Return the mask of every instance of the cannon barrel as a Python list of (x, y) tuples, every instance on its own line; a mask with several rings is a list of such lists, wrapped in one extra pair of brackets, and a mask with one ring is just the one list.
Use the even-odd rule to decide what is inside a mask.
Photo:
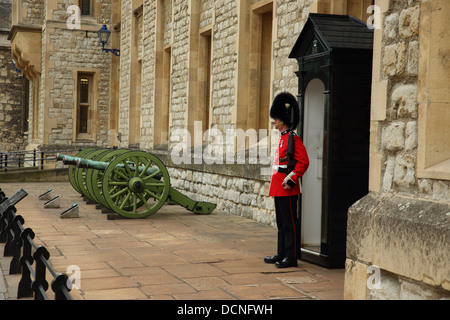
[(131, 218), (145, 218), (159, 210), (164, 203), (177, 204), (196, 214), (208, 214), (213, 211), (216, 205), (211, 203), (195, 201), (170, 186), (170, 179), (168, 171), (160, 159), (149, 153), (139, 150), (105, 149), (88, 148), (79, 152), (75, 157), (58, 153), (56, 159), (68, 166), (69, 180), (73, 187), (87, 199), (98, 204), (107, 209), (111, 210), (124, 217)]
[[(102, 171), (106, 169), (110, 163), (108, 162), (104, 162), (92, 160), (71, 156), (66, 155), (58, 153), (56, 159), (61, 161), (67, 165), (74, 165), (78, 167), (78, 168), (82, 168), (98, 170)], [(149, 176), (153, 174), (159, 170), (152, 168), (147, 168), (145, 175)], [(134, 171), (135, 167), (134, 163), (129, 162), (128, 165), (129, 168)], [(137, 170), (140, 174), (145, 168), (144, 166), (139, 166)], [(120, 168), (125, 168), (125, 164), (119, 164), (115, 167)], [(160, 175), (156, 175), (155, 178), (160, 178)]]
[(91, 160), (89, 160), (77, 157), (70, 156), (58, 153), (56, 157), (56, 159), (62, 161), (64, 164), (69, 165), (74, 165), (81, 168), (89, 168), (99, 170), (104, 170), (110, 164), (107, 162), (103, 162)]

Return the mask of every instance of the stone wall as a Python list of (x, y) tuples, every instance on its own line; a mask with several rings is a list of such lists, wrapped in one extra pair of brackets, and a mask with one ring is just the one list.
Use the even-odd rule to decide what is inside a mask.
[[(237, 0), (221, 0), (219, 1), (203, 1), (200, 5), (199, 29), (212, 25), (211, 108), (212, 115), (211, 126), (223, 130), (233, 128), (233, 107), (236, 103), (236, 85), (238, 50), (237, 42), (238, 32), (238, 15)], [(160, 1), (165, 7), (163, 47), (170, 46), (172, 55), (171, 68), (171, 99), (170, 103), (171, 123), (171, 132), (186, 128), (186, 114), (189, 103), (188, 97), (189, 83), (190, 72), (189, 67), (190, 48), (189, 37), (190, 13), (187, 0), (177, 0), (173, 1)], [(295, 93), (297, 89), (297, 79), (294, 73), (296, 66), (295, 61), (287, 58), (296, 39), (292, 34), (299, 34), (301, 27), (306, 20), (312, 1), (301, 2), (289, 0), (276, 2), (274, 12), (278, 37), (274, 41), (273, 93), (285, 90)], [(152, 148), (154, 91), (156, 13), (157, 1), (144, 1), (144, 14), (143, 23), (144, 27), (143, 44), (143, 79), (142, 112), (140, 147), (145, 149)], [(132, 13), (134, 9), (131, 2), (123, 2), (122, 7), (121, 36), (121, 81), (119, 131), (122, 135), (122, 146), (127, 146), (128, 136), (130, 75), (129, 75), (131, 40)], [(177, 142), (176, 137), (169, 136), (169, 147)]]
[(382, 192), (400, 192), (435, 200), (446, 200), (450, 198), (449, 190), (450, 182), (430, 179), (417, 179), (416, 174), (418, 125), (417, 127), (418, 111), (417, 96), (418, 92), (419, 28), (420, 1), (411, 1), (407, 4), (400, 1), (395, 3), (391, 2), (391, 6), (386, 13), (383, 40), (384, 48), (381, 72), (383, 78), (387, 79), (389, 96), (386, 106), (386, 119), (381, 128), (380, 150), (385, 158), (385, 167), (382, 176)]
[(274, 210), (274, 203), (272, 198), (267, 196), (270, 185), (270, 182), (256, 179), (249, 179), (242, 176), (209, 172), (189, 170), (176, 168), (169, 168), (169, 172), (171, 181), (171, 186), (180, 191), (184, 194), (197, 201), (204, 201), (217, 204), (217, 210), (221, 210), (233, 214), (246, 217), (270, 225), (276, 225)]
[[(26, 25), (41, 25), (46, 13), (45, 0), (22, 0), (22, 9), (18, 13), (17, 17), (19, 21), (15, 21), (15, 17), (13, 15), (13, 24), (19, 23)], [(20, 1), (16, 1), (17, 4)]]
[(236, 104), (235, 97), (236, 99), (235, 77), (237, 77), (237, 38), (238, 32), (237, 1), (222, 0), (214, 2), (215, 22), (213, 29), (213, 48), (212, 53), (213, 57), (211, 75), (212, 73), (212, 123), (220, 130), (225, 130), (228, 128), (233, 128), (232, 117), (232, 106)]
[(274, 11), (277, 16), (275, 29), (277, 33), (277, 37), (274, 42), (273, 49), (274, 76), (273, 77), (273, 89), (274, 95), (281, 91), (287, 91), (296, 94), (298, 91), (298, 78), (293, 74), (298, 68), (295, 60), (287, 58), (291, 52), (297, 39), (301, 32), (310, 12), (314, 0), (299, 1), (285, 0), (283, 1), (276, 1), (277, 6)]
[[(46, 46), (48, 61), (45, 72), (48, 77), (45, 81), (46, 85), (43, 94), (48, 96), (46, 108), (47, 112), (45, 116), (55, 123), (48, 135), (48, 146), (67, 145), (88, 146), (94, 144), (100, 147), (109, 146), (109, 141), (108, 137), (110, 72), (109, 65), (110, 55), (101, 52), (101, 48), (98, 44), (97, 34), (89, 32), (87, 37), (84, 31), (55, 28), (46, 30), (48, 41)], [(93, 115), (95, 126), (96, 141), (82, 140), (77, 139), (73, 142), (74, 128), (74, 112), (77, 87), (77, 81), (74, 69), (83, 72), (95, 72), (99, 73), (95, 84), (97, 93), (95, 100), (97, 110)]]
[(132, 1), (122, 1), (121, 13), (122, 13), (120, 38), (120, 48), (121, 52), (120, 63), (121, 68), (120, 71), (120, 95), (119, 99), (120, 101), (118, 130), (122, 135), (123, 145), (128, 145), (128, 133), (129, 105), (130, 83), (130, 49), (132, 36), (131, 35), (131, 27), (133, 15), (132, 12)]
[(22, 93), (23, 79), (23, 75), (19, 72), (15, 70), (12, 59), (11, 50), (11, 44), (7, 39), (11, 26), (11, 0), (1, 0), (0, 3), (0, 152), (24, 150), (25, 138), (23, 125), (22, 102), (23, 97)]
[[(180, 0), (174, 0), (172, 3), (172, 14), (173, 18), (172, 23), (172, 68), (171, 77), (172, 81), (171, 100), (171, 105), (170, 109), (172, 121), (170, 131), (185, 127), (186, 112), (188, 104), (188, 93), (187, 89), (189, 70), (189, 65), (188, 61), (189, 55), (189, 14), (188, 1)], [(169, 134), (169, 145), (172, 140), (170, 133)]]
[[(156, 15), (156, 1), (145, 0), (143, 4), (144, 5), (143, 22), (144, 27), (143, 32), (142, 46), (145, 53), (145, 58), (143, 58), (142, 67), (143, 69), (142, 88), (154, 88), (155, 86), (154, 70), (155, 62), (155, 50), (150, 49), (155, 47), (156, 39), (155, 31), (156, 27), (156, 22), (154, 18)], [(154, 99), (154, 95), (151, 90), (142, 90), (141, 124), (141, 135), (140, 148), (145, 149), (150, 149), (152, 145), (153, 127), (152, 123)]]
[[(441, 180), (427, 179), (421, 179), (417, 177), (418, 119), (418, 89), (419, 41), (419, 23), (421, 0), (390, 2), (384, 15), (384, 24), (382, 32), (381, 54), (379, 63), (380, 69), (373, 70), (385, 85), (386, 102), (377, 90), (372, 98), (373, 104), (372, 108), (373, 132), (377, 135), (373, 137), (372, 154), (382, 154), (379, 186), (381, 192), (405, 193), (428, 199), (439, 200), (448, 200), (450, 182)], [(379, 178), (372, 177), (375, 182)], [(383, 107), (378, 107), (379, 102)], [(375, 188), (379, 185), (375, 183)]]
[(15, 70), (12, 61), (10, 47), (2, 47), (0, 44), (0, 138), (0, 150), (1, 152), (24, 150), (25, 136), (23, 135), (22, 106), (22, 92), (23, 78), (21, 74)]
[(0, 0), (0, 28), (3, 29), (9, 30), (11, 27), (11, 8), (12, 0)]
[[(380, 1), (383, 11), (382, 30), (376, 30), (374, 49), (374, 87), (372, 101), (371, 146), (371, 193), (351, 206), (348, 215), (345, 299), (438, 299), (450, 297), (450, 250), (448, 245), (450, 237), (450, 181), (443, 179), (426, 179), (418, 177), (417, 159), (418, 155), (418, 119), (425, 114), (419, 114), (418, 100), (419, 74), (420, 59), (425, 66), (431, 57), (421, 53), (420, 33), (429, 33), (427, 29), (421, 29), (421, 10), (425, 2), (419, 0), (397, 1)], [(376, 287), (371, 281), (379, 279)]]
[[(49, 20), (41, 21), (44, 25), (42, 35), (42, 72), (40, 79), (39, 136), (34, 142), (45, 148), (54, 149), (69, 147), (83, 147), (95, 145), (99, 147), (109, 146), (109, 110), (110, 88), (110, 55), (101, 51), (96, 31), (100, 28), (100, 22), (109, 21), (111, 16), (111, 9), (109, 5), (96, 6), (102, 10), (95, 13), (98, 18), (90, 17), (82, 17), (80, 29), (67, 29), (67, 20), (71, 14), (67, 9), (74, 1), (59, 0), (57, 3), (49, 4), (45, 7), (46, 15)], [(90, 108), (92, 111), (90, 115), (92, 122), (89, 136), (77, 137), (76, 126), (77, 76), (78, 72), (94, 73), (92, 92), (89, 93), (94, 95)]]
[[(192, 59), (190, 37), (191, 12), (188, 0), (160, 1), (143, 1), (143, 17), (144, 33), (142, 41), (144, 56), (143, 54), (141, 127), (140, 148), (159, 155), (171, 169), (171, 182), (176, 188), (198, 200), (207, 200), (218, 204), (218, 208), (240, 215), (244, 215), (269, 224), (274, 224), (273, 200), (267, 196), (270, 176), (261, 176), (261, 167), (267, 167), (267, 163), (254, 169), (255, 174), (246, 174), (245, 165), (237, 165), (190, 166), (176, 166), (171, 159), (171, 152), (179, 141), (174, 131), (187, 129), (189, 113), (188, 108), (190, 101), (189, 81), (197, 77), (190, 66)], [(233, 108), (236, 108), (236, 78), (238, 74), (238, 49), (239, 15), (238, 0), (217, 0), (215, 1), (200, 1), (199, 8), (198, 26), (200, 30), (211, 27), (212, 58), (211, 71), (211, 121), (210, 126), (225, 134), (226, 129), (236, 129), (233, 120)], [(273, 50), (272, 85), (271, 92), (275, 93), (286, 90), (297, 93), (296, 60), (287, 58), (299, 33), (308, 16), (310, 8), (314, 1), (283, 0), (273, 2), (274, 29)], [(171, 55), (170, 127), (168, 149), (165, 151), (153, 150), (153, 128), (155, 102), (155, 70), (156, 52), (156, 24), (157, 6), (164, 6), (163, 48), (170, 47)], [(129, 136), (130, 80), (131, 51), (133, 47), (131, 29), (134, 8), (131, 1), (122, 2), (121, 39), (121, 54), (119, 131), (122, 135), (121, 147), (128, 147)], [(253, 5), (267, 1), (256, 0), (251, 3)], [(247, 181), (244, 188), (243, 180)]]
[(348, 215), (347, 246), (347, 253), (345, 287), (345, 299), (433, 299), (450, 298), (450, 280), (449, 263), (450, 249), (448, 245), (450, 238), (450, 230), (448, 222), (450, 218), (450, 205), (446, 203), (433, 202), (400, 194), (384, 193), (369, 193), (369, 195), (358, 201), (350, 208)]

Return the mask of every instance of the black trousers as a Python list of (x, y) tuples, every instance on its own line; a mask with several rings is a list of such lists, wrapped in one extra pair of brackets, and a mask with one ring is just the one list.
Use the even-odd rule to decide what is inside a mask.
[(275, 201), (276, 219), (278, 229), (278, 233), (277, 254), (282, 257), (287, 257), (295, 259), (300, 259), (300, 233), (299, 224), (297, 216), (297, 204), (298, 196), (286, 196), (284, 197), (274, 197)]

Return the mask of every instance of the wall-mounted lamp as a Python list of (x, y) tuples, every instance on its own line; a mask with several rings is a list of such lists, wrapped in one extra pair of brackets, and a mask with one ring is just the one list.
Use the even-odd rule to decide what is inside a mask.
[(14, 59), (12, 59), (12, 63), (15, 70), (17, 72), (21, 73), (21, 69), (20, 71), (16, 66), (16, 63)]
[(102, 45), (102, 51), (105, 52), (109, 52), (117, 56), (120, 56), (120, 50), (118, 49), (109, 49), (105, 48), (106, 43), (107, 44), (111, 34), (111, 33), (110, 29), (109, 31), (104, 21), (104, 23), (101, 29), (97, 31), (98, 35), (99, 41)]

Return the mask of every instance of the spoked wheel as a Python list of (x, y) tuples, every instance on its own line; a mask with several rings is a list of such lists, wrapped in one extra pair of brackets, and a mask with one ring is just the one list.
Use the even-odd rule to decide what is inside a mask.
[(170, 180), (168, 172), (163, 163), (155, 156), (143, 151), (129, 151), (119, 155), (111, 161), (103, 174), (102, 190), (103, 196), (107, 204), (117, 213), (122, 216), (129, 218), (145, 218), (151, 215), (161, 208), (167, 200), (170, 189)]
[[(80, 193), (83, 195), (88, 199), (94, 202), (96, 202), (95, 197), (91, 194), (89, 192), (87, 188), (87, 183), (91, 183), (87, 181), (86, 182), (86, 177), (88, 170), (93, 170), (91, 169), (78, 167), (75, 171), (75, 180), (77, 184)], [(108, 150), (106, 149), (94, 149), (88, 153), (83, 156), (84, 159), (93, 160), (95, 159), (95, 157), (104, 152)]]
[[(72, 186), (77, 192), (81, 193), (76, 181), (76, 176), (75, 178), (77, 167), (74, 165), (70, 165), (68, 169), (68, 175), (69, 181)], [(94, 148), (89, 148), (81, 151), (76, 154), (75, 157), (82, 157), (86, 154), (96, 149)]]
[[(99, 170), (87, 169), (85, 179), (86, 188), (88, 192), (93, 198), (96, 202), (109, 209), (110, 209), (103, 197), (101, 190), (101, 186), (103, 174), (103, 170)], [(127, 150), (113, 149), (106, 149), (98, 155), (91, 159), (100, 162), (109, 162), (116, 156), (126, 151)]]

